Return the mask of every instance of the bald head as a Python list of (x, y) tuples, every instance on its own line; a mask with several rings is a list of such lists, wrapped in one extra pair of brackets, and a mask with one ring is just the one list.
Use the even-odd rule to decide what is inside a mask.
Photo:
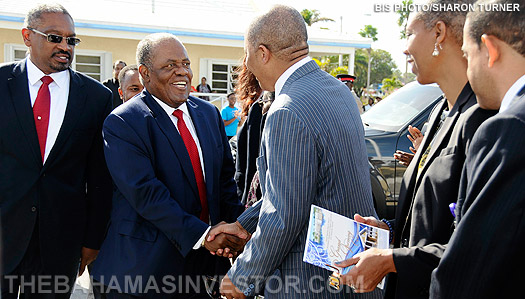
[(273, 55), (282, 60), (289, 61), (296, 59), (298, 57), (307, 53), (308, 49), (307, 39), (308, 39), (306, 26), (303, 18), (299, 12), (293, 8), (282, 5), (276, 5), (268, 12), (254, 20), (249, 27), (246, 35), (246, 39), (249, 46), (255, 49), (261, 45), (263, 45), (269, 49)]

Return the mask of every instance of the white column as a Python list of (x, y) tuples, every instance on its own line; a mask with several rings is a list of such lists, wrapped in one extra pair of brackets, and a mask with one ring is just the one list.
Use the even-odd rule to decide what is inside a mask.
[(355, 48), (352, 48), (351, 52), (349, 54), (348, 71), (349, 74), (351, 75), (355, 75), (354, 71), (355, 63)]
[(339, 67), (343, 66), (343, 54), (339, 54)]

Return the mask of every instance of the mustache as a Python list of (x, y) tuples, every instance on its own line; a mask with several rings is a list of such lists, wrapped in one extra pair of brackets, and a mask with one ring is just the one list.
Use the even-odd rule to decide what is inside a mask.
[(71, 59), (71, 54), (69, 52), (61, 50), (58, 51), (53, 53), (52, 56), (53, 57), (60, 54), (66, 55), (69, 58), (67, 59)]

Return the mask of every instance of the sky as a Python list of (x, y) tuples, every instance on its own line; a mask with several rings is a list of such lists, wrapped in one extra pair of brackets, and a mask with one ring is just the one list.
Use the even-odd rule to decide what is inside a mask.
[[(394, 5), (401, 3), (401, 0), (283, 0), (279, 1), (271, 0), (253, 0), (254, 3), (263, 11), (278, 3), (288, 5), (293, 7), (300, 11), (304, 9), (317, 10), (321, 13), (321, 16), (333, 19), (336, 22), (320, 22), (312, 27), (326, 27), (332, 30), (340, 31), (342, 27), (343, 32), (353, 36), (359, 37), (358, 33), (366, 25), (372, 25), (378, 29), (377, 41), (372, 44), (372, 49), (382, 49), (388, 51), (392, 56), (399, 70), (405, 72), (405, 56), (403, 53), (406, 45), (406, 41), (400, 39), (400, 33), (401, 29), (397, 23), (399, 17), (397, 13), (393, 12), (379, 12), (373, 11), (375, 7), (389, 8), (394, 9)], [(410, 64), (407, 71), (410, 72)], [(342, 18), (342, 26), (341, 25), (341, 16)]]
[[(314, 28), (326, 27), (335, 32), (341, 32), (345, 35), (358, 39), (362, 38), (357, 33), (367, 25), (372, 25), (378, 29), (377, 41), (372, 44), (372, 48), (385, 50), (389, 52), (394, 60), (399, 70), (405, 72), (405, 56), (403, 52), (406, 42), (400, 39), (400, 27), (396, 24), (399, 16), (392, 9), (395, 4), (400, 4), (402, 0), (183, 0), (111, 0), (112, 6), (125, 5), (128, 16), (132, 21), (140, 15), (141, 21), (148, 20), (148, 16), (154, 20), (162, 19), (169, 15), (169, 26), (176, 27), (183, 27), (188, 25), (190, 18), (193, 28), (215, 28), (218, 22), (236, 22), (231, 19), (223, 20), (219, 17), (199, 17), (199, 5), (208, 3), (211, 10), (214, 6), (221, 7), (237, 7), (239, 12), (233, 16), (239, 17), (238, 26), (247, 25), (251, 20), (242, 17), (243, 13), (255, 9), (262, 13), (275, 4), (283, 4), (291, 6), (300, 11), (304, 9), (318, 10), (322, 16), (335, 20), (335, 22), (320, 22), (313, 25)], [(25, 11), (18, 6), (22, 4), (31, 8), (35, 3), (57, 1), (63, 3), (71, 12), (74, 17), (81, 19), (87, 15), (96, 16), (95, 19), (111, 22), (116, 21), (114, 17), (115, 11), (100, 9), (102, 3), (108, 0), (92, 0), (88, 2), (75, 0), (22, 0), (18, 1), (6, 0), (0, 0), (0, 11)], [(163, 5), (164, 9), (153, 14), (148, 10), (144, 11), (144, 7), (148, 7), (149, 3), (157, 3), (159, 9)], [(378, 12), (376, 7), (391, 7), (391, 12)], [(186, 9), (187, 14), (177, 15), (176, 9)], [(416, 3), (426, 0), (415, 0)], [(410, 65), (407, 70), (410, 72)]]

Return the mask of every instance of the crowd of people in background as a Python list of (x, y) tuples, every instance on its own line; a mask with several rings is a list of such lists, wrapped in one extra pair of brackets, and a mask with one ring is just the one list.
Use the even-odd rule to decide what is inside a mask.
[[(69, 298), (76, 278), (88, 267), (96, 298), (246, 298), (264, 294), (265, 298), (515, 298), (521, 296), (519, 271), (525, 267), (521, 251), (525, 244), (524, 213), (525, 155), (523, 151), (525, 131), (525, 1), (518, 1), (518, 11), (486, 10), (479, 5), (472, 11), (423, 10), (409, 16), (406, 54), (419, 84), (437, 83), (444, 93), (429, 117), (426, 135), (410, 126), (411, 153), (398, 150), (394, 158), (407, 167), (401, 185), (395, 219), (379, 219), (374, 208), (363, 126), (360, 115), (381, 101), (381, 97), (358, 98), (352, 86), (356, 77), (348, 74), (328, 75), (309, 56), (307, 28), (299, 11), (279, 4), (252, 21), (245, 35), (245, 51), (234, 92), (227, 95), (227, 104), (220, 110), (205, 97), (195, 97), (189, 92), (212, 93), (205, 77), (193, 88), (191, 63), (185, 46), (174, 34), (157, 33), (146, 36), (137, 46), (135, 65), (117, 59), (113, 66), (113, 77), (101, 83), (70, 68), (77, 43), (73, 18), (61, 4), (40, 4), (28, 12), (21, 35), (30, 55), (22, 61), (0, 65), (0, 102), (5, 114), (0, 123), (1, 298)], [(371, 248), (334, 265), (353, 268), (343, 275), (303, 262), (311, 205), (317, 205), (360, 222), (387, 230), (392, 238), (390, 249)], [(470, 4), (474, 1), (429, 0), (428, 5)], [(478, 0), (476, 4), (505, 5), (507, 0)], [(342, 285), (334, 290), (326, 281), (330, 276)], [(385, 290), (376, 287), (387, 276)], [(234, 158), (230, 145), (237, 145)]]

